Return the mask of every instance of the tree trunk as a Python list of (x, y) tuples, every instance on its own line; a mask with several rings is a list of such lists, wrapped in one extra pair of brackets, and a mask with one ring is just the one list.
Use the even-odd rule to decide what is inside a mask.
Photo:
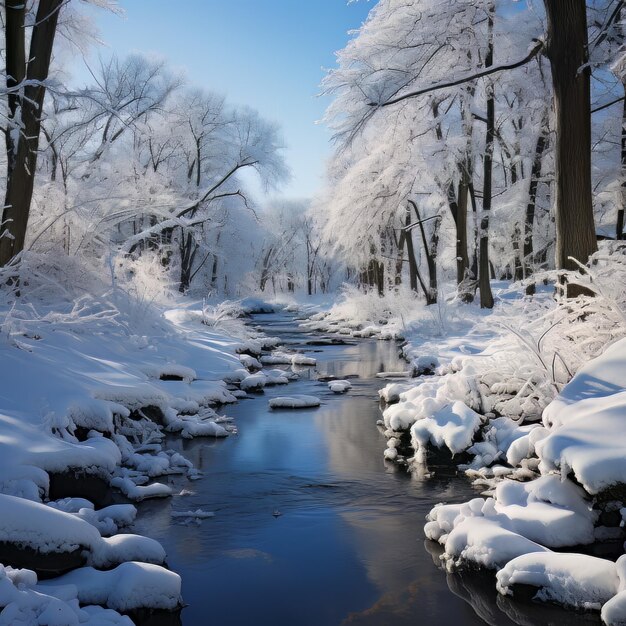
[(198, 249), (198, 245), (195, 242), (191, 233), (185, 234), (183, 233), (180, 247), (181, 259), (181, 268), (179, 290), (182, 293), (186, 292), (189, 288), (191, 283), (193, 264)]
[[(617, 223), (615, 227), (615, 239), (620, 240), (624, 239), (624, 207), (626, 207), (626, 100), (625, 98), (622, 113), (622, 195), (622, 206), (617, 209)], [(626, 80), (622, 84), (624, 88), (624, 94), (626, 94)]]
[[(5, 199), (2, 220), (2, 236), (0, 240), (0, 266), (4, 266), (16, 255), (23, 250), (33, 192), (37, 161), (42, 112), (46, 89), (42, 82), (47, 79), (59, 13), (63, 0), (40, 0), (31, 36), (28, 61), (25, 56), (25, 12), (23, 0), (7, 0), (5, 14), (6, 58), (7, 88), (13, 89), (24, 80), (31, 81), (20, 90), (9, 95), (9, 122), (6, 130), (7, 176)], [(13, 132), (19, 129), (19, 134)]]
[(397, 288), (402, 284), (402, 278), (404, 259), (404, 252), (406, 237), (406, 231), (402, 229), (399, 236), (397, 243), (397, 254), (395, 266), (395, 276), (394, 283)]
[[(409, 278), (411, 290), (417, 292), (418, 288), (417, 284), (419, 275), (415, 253), (412, 234), (410, 230), (406, 230), (405, 233), (406, 233), (405, 237), (409, 267)], [(407, 209), (406, 224), (407, 228), (410, 225), (411, 221), (410, 211)]]
[(520, 248), (521, 230), (518, 222), (517, 224), (516, 222), (512, 239), (512, 246), (514, 255), (513, 264), (514, 265), (512, 274), (515, 281), (520, 281), (523, 277), (523, 260), (520, 256)]
[(426, 258), (429, 275), (429, 284), (428, 289), (424, 289), (424, 293), (427, 305), (433, 304), (437, 302), (438, 292), (438, 286), (436, 262), (439, 237), (439, 231), (440, 219), (436, 218), (431, 237), (431, 243), (429, 244), (426, 233), (423, 220), (421, 218), (417, 204), (409, 199), (409, 203), (413, 206), (420, 231), (424, 252)]
[[(479, 276), (480, 304), (481, 308), (493, 308), (494, 302), (490, 284), (489, 251), (489, 218), (492, 201), (492, 180), (493, 154), (495, 131), (495, 109), (494, 88), (491, 79), (487, 79), (487, 126), (485, 151), (483, 163), (484, 169), (484, 179), (482, 213), (480, 223), (479, 258), (479, 266), (478, 270)], [(488, 24), (488, 46), (485, 61), (485, 67), (491, 67), (493, 63), (494, 46), (493, 41), (493, 33), (495, 6), (492, 2), (489, 7)]]
[(467, 271), (469, 267), (467, 229), (467, 213), (469, 194), (469, 174), (467, 170), (467, 164), (464, 164), (458, 191), (457, 213), (456, 226), (456, 256), (457, 278), (457, 285), (462, 283), (465, 279)]
[(534, 251), (533, 234), (534, 223), (536, 208), (536, 200), (539, 182), (541, 177), (543, 156), (547, 147), (548, 135), (548, 118), (547, 112), (542, 121), (542, 127), (538, 136), (536, 146), (532, 168), (529, 189), (529, 197), (525, 215), (524, 232), (523, 255), (523, 273), (525, 278), (529, 276), (532, 272), (533, 256)]
[[(590, 69), (587, 64), (587, 25), (585, 0), (544, 0), (547, 17), (547, 55), (551, 63), (556, 121), (555, 178), (556, 269), (577, 270), (577, 266), (570, 257), (584, 264), (597, 249), (597, 243), (593, 214), (591, 176)], [(576, 285), (568, 285), (567, 295), (574, 297), (585, 290)]]

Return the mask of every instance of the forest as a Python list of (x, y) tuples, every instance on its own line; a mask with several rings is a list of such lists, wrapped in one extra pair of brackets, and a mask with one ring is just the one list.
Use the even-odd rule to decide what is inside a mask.
[(621, 0), (326, 0), (306, 7), (284, 0), (263, 3), (186, 0), (177, 8), (159, 0), (5, 0), (0, 3), (2, 56), (0, 182), (4, 192), (0, 249), (0, 625), (264, 624), (401, 626), (411, 624), (626, 624), (626, 4)]

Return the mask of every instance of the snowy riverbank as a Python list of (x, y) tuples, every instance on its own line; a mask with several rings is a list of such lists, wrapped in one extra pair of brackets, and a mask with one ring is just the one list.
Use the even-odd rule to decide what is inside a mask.
[(429, 478), (429, 461), (448, 459), (484, 490), (483, 497), (459, 504), (443, 504), (432, 509), (424, 530), (426, 537), (443, 545), (442, 563), (449, 569), (476, 566), (497, 570), (497, 585), (499, 593), (513, 595), (520, 585), (535, 587), (535, 598), (581, 609), (602, 610), (602, 620), (611, 625), (626, 624), (624, 557), (615, 562), (586, 554), (561, 554), (556, 550), (609, 542), (617, 554), (623, 553), (626, 483), (626, 335), (624, 286), (617, 285), (624, 273), (623, 260), (599, 258), (587, 283), (597, 295), (572, 301), (554, 299), (554, 285), (539, 285), (533, 297), (524, 295), (525, 285), (498, 285), (495, 290), (498, 301), (493, 313), (453, 301), (416, 311), (409, 310), (401, 296), (378, 299), (369, 295), (351, 294), (328, 312), (315, 315), (306, 327), (353, 337), (402, 338), (407, 371), (384, 375), (393, 379), (379, 394), (386, 405), (380, 425), (388, 439), (385, 459), (405, 465), (420, 477)]
[[(0, 313), (2, 322), (0, 400), (0, 623), (93, 624), (132, 624), (128, 615), (140, 610), (178, 610), (182, 603), (180, 577), (166, 567), (166, 554), (158, 541), (124, 532), (138, 513), (132, 504), (113, 504), (112, 495), (118, 491), (131, 501), (178, 495), (158, 478), (178, 473), (194, 480), (202, 475), (183, 455), (167, 448), (166, 433), (186, 437), (226, 437), (236, 432), (236, 426), (221, 408), (267, 385), (288, 383), (296, 375), (290, 370), (265, 369), (263, 361), (277, 362), (270, 353), (279, 342), (245, 325), (245, 314), (268, 306), (255, 300), (211, 306), (179, 300), (166, 305), (143, 301), (120, 289), (65, 297), (56, 290), (56, 298), (39, 299), (31, 285), (19, 299), (8, 301)], [(282, 351), (280, 363), (293, 362), (302, 356)], [(199, 519), (210, 512), (190, 512)]]

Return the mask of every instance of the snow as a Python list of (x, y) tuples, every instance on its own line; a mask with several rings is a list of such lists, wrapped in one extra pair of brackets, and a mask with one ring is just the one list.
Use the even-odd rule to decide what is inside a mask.
[(98, 604), (120, 612), (143, 608), (174, 610), (181, 604), (181, 579), (177, 574), (157, 565), (135, 562), (126, 562), (111, 570), (101, 571), (89, 567), (79, 568), (57, 578), (40, 582), (38, 586), (47, 593), (54, 596), (76, 597), (81, 604)]
[(589, 493), (595, 494), (614, 485), (626, 483), (626, 424), (623, 419), (626, 408), (626, 338), (614, 344), (603, 354), (582, 367), (560, 394), (544, 411), (543, 423), (551, 432), (535, 445), (544, 471), (556, 470), (566, 474), (571, 470), (577, 479)]
[(411, 388), (413, 384), (401, 383), (391, 383), (379, 390), (379, 397), (387, 403), (390, 404), (396, 403), (400, 400), (403, 393)]
[(291, 365), (316, 366), (316, 359), (299, 353), (287, 353), (278, 351), (268, 355), (262, 355), (260, 358), (261, 363), (265, 365)]
[(345, 393), (351, 389), (353, 385), (349, 381), (345, 380), (333, 380), (328, 383), (328, 389), (334, 393), (340, 394)]
[(258, 373), (256, 374), (248, 375), (241, 381), (240, 386), (243, 391), (262, 391), (266, 384), (267, 378), (264, 373)]
[(425, 460), (427, 446), (430, 442), (436, 447), (446, 447), (454, 454), (464, 451), (472, 444), (473, 438), (481, 424), (481, 416), (461, 402), (457, 401), (452, 404), (445, 405), (430, 416), (419, 419), (414, 423), (411, 429), (411, 440), (418, 459)]
[(517, 533), (503, 527), (498, 521), (485, 517), (468, 517), (454, 527), (445, 540), (445, 551), (446, 557), (463, 562), (471, 562), (490, 569), (495, 569), (503, 566), (512, 559), (523, 554), (549, 551), (547, 548)]
[[(415, 386), (410, 386), (402, 392), (397, 386), (381, 396), (398, 396), (399, 402), (388, 407), (383, 413), (383, 418), (387, 427), (395, 431), (407, 430), (417, 421), (426, 419), (430, 420), (431, 427), (425, 426), (425, 428), (432, 428), (433, 438), (440, 439), (441, 428), (447, 416), (457, 421), (457, 426), (473, 434), (475, 425), (474, 410), (480, 408), (480, 397), (471, 378), (473, 372), (468, 367), (464, 373), (455, 373), (448, 376), (425, 380)], [(464, 403), (470, 412), (455, 404), (455, 400)], [(422, 437), (422, 430), (418, 428), (418, 437)], [(456, 440), (453, 444), (458, 452)]]
[(10, 626), (21, 624), (45, 624), (49, 626), (77, 626), (82, 623), (91, 626), (132, 626), (133, 622), (128, 618), (111, 609), (91, 605), (80, 607), (76, 592), (66, 588), (63, 593), (56, 597), (47, 593), (48, 590), (37, 584), (37, 576), (33, 571), (0, 566), (0, 624)]
[(535, 599), (554, 602), (575, 608), (598, 609), (618, 592), (619, 584), (616, 565), (608, 560), (581, 554), (563, 554), (541, 552), (518, 556), (507, 563), (497, 574), (497, 590), (503, 594), (514, 594), (514, 585), (519, 584), (531, 585), (538, 588)]
[(39, 503), (8, 495), (0, 494), (0, 509), (2, 513), (0, 521), (0, 541), (14, 543), (30, 547), (43, 553), (54, 552), (71, 552), (80, 548), (91, 548), (98, 545), (101, 541), (101, 536), (97, 529), (87, 522), (75, 516)]
[(312, 408), (320, 406), (321, 403), (319, 399), (313, 396), (307, 395), (296, 395), (292, 396), (282, 396), (271, 398), (268, 405), (272, 408), (285, 408), (289, 409), (302, 408)]
[(71, 513), (80, 518), (86, 521), (98, 529), (101, 535), (108, 536), (115, 534), (121, 528), (131, 525), (135, 519), (137, 512), (136, 508), (132, 505), (128, 504), (118, 504), (107, 506), (96, 511), (92, 503), (82, 498), (67, 498), (60, 500), (46, 503), (51, 507), (67, 513)]
[[(155, 563), (163, 563), (165, 559), (165, 552), (159, 543), (147, 537), (128, 534), (120, 534), (109, 538), (101, 537), (102, 520), (106, 520), (107, 516), (113, 514), (110, 510), (103, 513), (101, 518), (91, 509), (81, 515), (77, 515), (35, 502), (12, 496), (0, 494), (0, 508), (2, 515), (0, 522), (0, 541), (31, 548), (41, 553), (68, 553), (84, 549), (88, 561), (99, 567), (108, 567), (130, 560), (139, 560)], [(124, 509), (115, 511), (127, 520), (129, 511)], [(91, 513), (96, 519), (96, 524), (90, 523)], [(78, 512), (85, 511), (86, 506)]]
[(626, 590), (618, 592), (616, 595), (603, 605), (601, 612), (602, 621), (608, 626), (626, 626)]
[[(548, 475), (526, 483), (503, 479), (496, 487), (494, 497), (485, 499), (477, 498), (463, 504), (450, 504), (437, 506), (429, 513), (425, 533), (428, 538), (438, 541), (444, 545), (446, 555), (453, 557), (464, 555), (474, 558), (483, 551), (490, 551), (488, 559), (490, 567), (506, 562), (506, 558), (494, 552), (491, 536), (499, 537), (494, 524), (529, 541), (514, 540), (517, 546), (536, 544), (553, 548), (582, 544), (591, 544), (594, 540), (594, 524), (597, 517), (581, 488), (568, 481), (562, 482), (558, 476)], [(491, 525), (487, 526), (481, 521), (477, 530), (475, 520), (487, 520)], [(463, 537), (472, 542), (466, 549), (462, 544)], [(483, 540), (487, 542), (485, 546), (478, 544)]]

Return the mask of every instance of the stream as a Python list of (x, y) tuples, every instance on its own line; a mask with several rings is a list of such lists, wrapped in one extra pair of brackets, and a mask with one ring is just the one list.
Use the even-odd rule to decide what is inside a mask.
[[(379, 626), (434, 624), (598, 624), (595, 616), (562, 611), (556, 607), (515, 603), (496, 594), (492, 573), (446, 574), (438, 565), (439, 547), (423, 539), (425, 516), (436, 502), (467, 500), (479, 492), (451, 467), (430, 467), (432, 476), (423, 479), (384, 461), (385, 438), (375, 424), (381, 417), (376, 391), (385, 384), (375, 373), (405, 369), (396, 343), (369, 339), (356, 340), (350, 345), (311, 346), (306, 343), (321, 337), (301, 330), (291, 314), (256, 315), (254, 321), (268, 335), (281, 337), (287, 346), (317, 358), (317, 367), (299, 368), (300, 379), (287, 385), (266, 388), (265, 392), (224, 408), (224, 413), (235, 418), (239, 433), (224, 440), (170, 440), (171, 447), (184, 453), (205, 476), (193, 483), (176, 476), (169, 481), (179, 493), (183, 488), (191, 493), (169, 499), (141, 502), (137, 521), (131, 531), (151, 536), (165, 545), (169, 567), (182, 576), (185, 607), (180, 617), (184, 626), (240, 626), (251, 624), (279, 626), (336, 626), (341, 624)], [(317, 409), (270, 410), (267, 403), (271, 396), (313, 394), (323, 401)], [(353, 388), (345, 395), (333, 394), (319, 376), (351, 377)], [(172, 517), (172, 511), (212, 511), (215, 516), (198, 522)]]

